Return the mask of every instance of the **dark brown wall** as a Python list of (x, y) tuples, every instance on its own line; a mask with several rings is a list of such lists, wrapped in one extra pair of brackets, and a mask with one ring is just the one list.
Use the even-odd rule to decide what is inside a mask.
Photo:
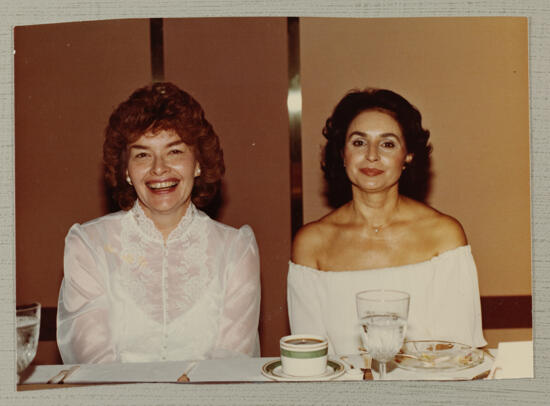
[[(135, 89), (151, 82), (149, 19), (143, 19), (29, 26), (15, 28), (15, 50), (16, 282), (17, 304), (38, 301), (46, 307), (55, 308), (62, 275), (64, 238), (71, 224), (84, 222), (108, 212), (101, 167), (103, 132), (112, 109)], [(254, 230), (260, 247), (262, 274), (262, 311), (260, 324), (262, 355), (276, 355), (278, 338), (288, 332), (285, 293), (285, 282), (290, 243), (288, 136), (288, 119), (286, 113), (286, 18), (278, 19), (164, 20), (166, 79), (174, 82), (194, 95), (204, 107), (207, 117), (221, 137), (227, 169), (224, 185), (223, 203), (218, 220), (234, 226), (250, 224)], [(35, 363), (56, 363), (60, 361), (54, 341), (41, 341)], [(50, 319), (50, 329), (55, 328), (55, 319)]]
[(101, 166), (103, 131), (112, 108), (136, 87), (150, 80), (148, 22), (144, 20), (125, 20), (98, 22), (62, 24), (19, 27), (15, 29), (15, 130), (16, 202), (16, 258), (17, 264), (16, 287), (17, 301), (21, 303), (36, 300), (47, 306), (56, 306), (58, 291), (62, 275), (62, 258), (65, 234), (73, 223), (85, 221), (106, 213)]
[(198, 99), (221, 139), (227, 171), (224, 182), (224, 205), (219, 214), (219, 220), (236, 227), (247, 223), (253, 228), (260, 249), (262, 296), (260, 327), (262, 356), (275, 356), (279, 354), (278, 339), (288, 331), (286, 300), (286, 274), (289, 258), (291, 234), (290, 228), (289, 139), (288, 114), (286, 108), (286, 97), (288, 88), (286, 18), (232, 18), (208, 19), (168, 19), (164, 21), (165, 65), (165, 78), (181, 86)]
[[(83, 222), (107, 213), (101, 164), (103, 133), (106, 121), (114, 106), (127, 97), (131, 91), (149, 81), (151, 76), (149, 49), (149, 20), (121, 20), (17, 27), (14, 33), (15, 53), (15, 179), (16, 201), (16, 296), (18, 304), (40, 301), (43, 306), (54, 310), (43, 314), (43, 327), (55, 332), (55, 310), (59, 288), (62, 279), (64, 238), (70, 226), (76, 222)], [(59, 363), (60, 359), (55, 341), (49, 340), (39, 342), (36, 363)]]

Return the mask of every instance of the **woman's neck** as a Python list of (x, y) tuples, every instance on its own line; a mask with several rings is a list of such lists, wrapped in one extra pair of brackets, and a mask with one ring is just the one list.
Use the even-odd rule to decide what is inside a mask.
[(189, 208), (189, 202), (187, 205), (183, 206), (172, 212), (162, 213), (164, 212), (156, 212), (151, 210), (143, 205), (140, 200), (139, 204), (144, 212), (153, 222), (158, 231), (162, 234), (164, 241), (167, 241), (168, 237), (173, 230), (177, 227), (181, 220), (184, 216)]
[(369, 227), (377, 229), (390, 225), (396, 218), (399, 212), (400, 206), (404, 199), (398, 194), (397, 187), (392, 189), (376, 193), (367, 193), (360, 191), (353, 190), (353, 198), (350, 204), (351, 212), (355, 222), (366, 223)]

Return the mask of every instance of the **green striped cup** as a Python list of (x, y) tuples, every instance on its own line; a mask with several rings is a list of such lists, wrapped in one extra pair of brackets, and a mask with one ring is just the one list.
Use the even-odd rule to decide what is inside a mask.
[(292, 376), (312, 376), (321, 375), (326, 372), (327, 364), (328, 343), (325, 337), (307, 334), (285, 336), (280, 339), (280, 346), (282, 370), (284, 374)]

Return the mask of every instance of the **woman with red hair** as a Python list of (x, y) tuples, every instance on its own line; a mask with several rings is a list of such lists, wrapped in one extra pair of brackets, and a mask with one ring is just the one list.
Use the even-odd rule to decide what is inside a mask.
[(123, 210), (71, 227), (65, 241), (64, 278), (60, 291), (57, 320), (57, 341), (64, 363), (141, 362), (214, 358), (244, 355), (259, 356), (258, 323), (260, 298), (259, 255), (253, 231), (246, 225), (238, 229), (214, 221), (198, 208), (208, 204), (217, 192), (224, 172), (223, 154), (217, 136), (198, 102), (172, 83), (159, 83), (137, 90), (112, 113), (105, 133), (104, 160), (107, 181), (113, 189), (115, 199)]

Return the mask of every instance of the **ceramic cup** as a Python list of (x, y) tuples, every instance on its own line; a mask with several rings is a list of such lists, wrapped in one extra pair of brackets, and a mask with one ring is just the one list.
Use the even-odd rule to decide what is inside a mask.
[(328, 342), (324, 337), (320, 336), (304, 334), (298, 335), (291, 335), (280, 338), (280, 346), (282, 369), (284, 374), (295, 376), (315, 376), (325, 373), (327, 365)]

